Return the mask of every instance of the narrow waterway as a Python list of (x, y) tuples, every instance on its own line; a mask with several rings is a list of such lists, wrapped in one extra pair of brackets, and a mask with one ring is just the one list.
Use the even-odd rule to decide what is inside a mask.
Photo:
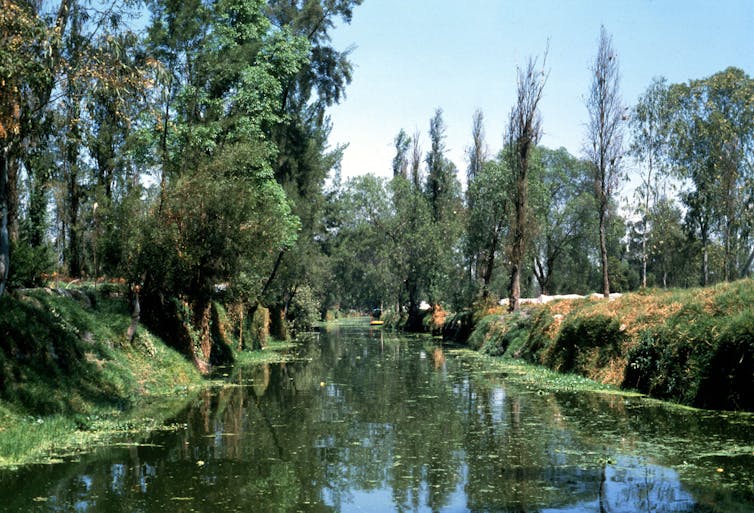
[(403, 338), (365, 326), (344, 327), (323, 333), (299, 349), (297, 361), (234, 370), (227, 385), (202, 392), (174, 422), (178, 428), (61, 463), (0, 472), (0, 511), (9, 512), (473, 512), (754, 512), (754, 417), (747, 414), (691, 411), (644, 399), (583, 392), (553, 393), (491, 371), (482, 361), (441, 347), (426, 337)]

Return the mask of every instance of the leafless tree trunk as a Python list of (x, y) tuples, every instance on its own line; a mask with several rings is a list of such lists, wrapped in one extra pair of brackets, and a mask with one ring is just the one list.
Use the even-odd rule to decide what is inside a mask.
[(512, 228), (511, 265), (511, 274), (509, 290), (509, 311), (518, 310), (521, 291), (520, 280), (530, 229), (527, 218), (528, 208), (528, 188), (530, 157), (542, 134), (541, 117), (538, 106), (547, 77), (545, 72), (536, 69), (536, 59), (530, 58), (526, 70), (517, 69), (518, 90), (517, 103), (511, 111), (508, 128), (508, 147), (513, 184), (512, 191), (513, 195), (514, 215)]
[(593, 171), (599, 221), (600, 248), (603, 280), (603, 294), (608, 298), (610, 292), (606, 232), (610, 201), (618, 185), (621, 168), (621, 159), (623, 155), (623, 126), (625, 114), (619, 91), (619, 70), (617, 56), (613, 48), (612, 39), (603, 26), (601, 29), (598, 52), (592, 68), (593, 79), (586, 103), (589, 114), (587, 133), (586, 152)]

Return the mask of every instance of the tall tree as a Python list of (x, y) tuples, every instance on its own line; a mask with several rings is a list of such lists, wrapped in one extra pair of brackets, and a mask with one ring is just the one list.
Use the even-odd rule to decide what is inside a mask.
[(61, 64), (60, 51), (61, 40), (66, 31), (71, 0), (61, 0), (56, 12), (43, 19), (40, 12), (41, 5), (11, 0), (1, 0), (0, 5), (0, 89), (0, 141), (2, 145), (0, 151), (0, 297), (5, 292), (11, 265), (10, 242), (18, 240), (18, 172), (24, 151), (22, 147), (33, 148), (43, 114), (49, 103), (55, 75)]
[(607, 228), (610, 203), (621, 179), (621, 163), (623, 155), (623, 126), (625, 118), (625, 110), (622, 104), (619, 86), (620, 77), (617, 55), (613, 47), (612, 36), (608, 34), (604, 26), (601, 26), (597, 55), (591, 68), (592, 74), (592, 82), (586, 102), (589, 116), (585, 147), (586, 155), (591, 164), (594, 181), (594, 187), (599, 223), (599, 239), (602, 273), (602, 285), (604, 297), (609, 297), (610, 291), (607, 238)]
[(510, 255), (511, 272), (509, 290), (509, 311), (518, 310), (521, 291), (521, 273), (531, 229), (528, 219), (528, 188), (531, 156), (542, 135), (541, 116), (538, 106), (546, 81), (546, 73), (537, 69), (536, 59), (530, 58), (525, 71), (520, 68), (517, 69), (517, 101), (510, 114), (508, 126), (507, 154), (510, 164), (512, 182), (511, 187), (513, 210), (512, 237)]
[[(484, 116), (481, 110), (477, 109), (472, 118), (472, 145), (466, 151), (468, 162), (467, 174), (466, 205), (467, 212), (473, 212), (475, 196), (472, 191), (474, 181), (482, 174), (484, 167), (489, 159), (484, 127)], [(469, 280), (469, 291), (473, 294), (477, 282), (481, 279), (480, 270), (481, 255), (478, 246), (471, 241), (470, 233), (473, 229), (472, 225), (467, 223), (465, 235), (465, 242), (467, 275)], [(471, 216), (467, 216), (467, 220), (471, 221)]]
[(506, 160), (502, 155), (485, 163), (481, 170), (469, 184), (468, 195), (469, 208), (466, 235), (467, 253), (477, 255), (478, 278), (481, 298), (487, 300), (492, 294), (493, 274), (497, 266), (509, 228), (510, 205), (508, 191), (510, 180), (510, 171)]
[(430, 148), (425, 159), (427, 171), (425, 187), (424, 191), (432, 212), (431, 235), (432, 254), (435, 262), (428, 290), (428, 300), (434, 304), (450, 296), (449, 285), (455, 282), (454, 275), (455, 258), (460, 252), (456, 246), (459, 240), (462, 229), (462, 201), (460, 184), (457, 178), (457, 168), (447, 157), (445, 143), (446, 131), (441, 109), (437, 109), (430, 121), (429, 135), (430, 139)]
[(723, 266), (719, 274), (726, 280), (748, 273), (752, 262), (747, 255), (754, 255), (750, 238), (753, 222), (749, 206), (754, 198), (752, 186), (754, 182), (754, 105), (751, 100), (754, 95), (754, 80), (740, 69), (730, 68), (706, 78), (670, 86), (669, 94), (672, 107), (670, 160), (679, 176), (689, 181), (692, 188), (682, 195), (688, 208), (687, 219), (702, 243), (702, 284), (708, 284), (711, 276), (708, 249), (714, 235), (719, 237), (723, 244)]
[(403, 129), (401, 129), (394, 139), (394, 144), (396, 152), (395, 156), (393, 159), (393, 176), (401, 176), (408, 179), (408, 168), (409, 164), (408, 157), (408, 153), (411, 143), (411, 139)]
[(649, 221), (656, 194), (658, 175), (663, 172), (667, 151), (667, 129), (668, 125), (667, 100), (667, 85), (664, 78), (655, 78), (631, 111), (630, 124), (633, 139), (630, 148), (630, 153), (644, 164), (644, 170), (641, 174), (641, 186), (637, 191), (641, 206), (639, 210), (642, 225), (641, 244), (641, 258), (642, 268), (641, 275), (642, 287), (647, 287), (647, 265), (649, 257), (648, 241), (650, 228)]
[(480, 174), (483, 167), (488, 158), (488, 148), (485, 140), (484, 117), (482, 110), (477, 109), (474, 114), (472, 120), (472, 145), (467, 150), (467, 155), (469, 163), (467, 170), (467, 184), (472, 182), (477, 175)]
[(418, 129), (416, 129), (412, 138), (411, 151), (411, 175), (410, 180), (413, 186), (418, 190), (421, 185), (421, 172), (422, 150), (420, 140), (421, 135)]

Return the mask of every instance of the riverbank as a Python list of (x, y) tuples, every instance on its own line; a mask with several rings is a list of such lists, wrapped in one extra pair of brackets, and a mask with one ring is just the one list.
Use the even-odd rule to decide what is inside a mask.
[(448, 318), (444, 328), (445, 336), (488, 354), (527, 361), (561, 372), (578, 374), (601, 383), (639, 391), (656, 398), (702, 408), (754, 411), (754, 399), (749, 392), (754, 383), (754, 280), (748, 279), (712, 287), (683, 290), (648, 290), (607, 300), (592, 298), (556, 300), (545, 304), (528, 303), (516, 314), (503, 313), (501, 308), (457, 314)]
[[(135, 437), (157, 429), (175, 429), (166, 423), (191, 400), (200, 389), (216, 382), (202, 375), (196, 365), (143, 326), (139, 327), (132, 341), (126, 336), (131, 319), (123, 286), (106, 284), (94, 287), (71, 288), (66, 290), (36, 289), (4, 296), (0, 301), (0, 452), (0, 467), (55, 461), (63, 456), (90, 450), (95, 446)], [(288, 346), (270, 343), (271, 351), (235, 352), (240, 364), (279, 361), (280, 356), (272, 350)]]

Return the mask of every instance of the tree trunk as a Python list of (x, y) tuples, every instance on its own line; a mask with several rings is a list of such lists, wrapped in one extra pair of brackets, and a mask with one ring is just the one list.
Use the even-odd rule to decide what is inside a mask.
[(10, 265), (10, 249), (8, 227), (8, 189), (7, 185), (8, 179), (8, 165), (10, 144), (6, 144), (3, 148), (0, 165), (0, 210), (1, 214), (0, 237), (0, 298), (3, 296), (6, 286), (8, 278)]
[(133, 285), (130, 290), (131, 298), (131, 322), (127, 331), (127, 336), (129, 343), (132, 343), (136, 333), (140, 319), (141, 308), (140, 307), (140, 285)]
[(510, 312), (517, 311), (520, 306), (520, 282), (521, 270), (525, 250), (527, 190), (527, 165), (525, 162), (522, 166), (521, 175), (517, 181), (517, 191), (515, 205), (515, 221), (513, 247), (511, 253), (511, 275), (509, 291), (509, 303), (508, 308)]
[(702, 254), (703, 258), (702, 267), (702, 286), (707, 286), (709, 283), (709, 270), (708, 247), (708, 238), (705, 230), (703, 230), (702, 237)]
[(502, 228), (500, 224), (497, 224), (494, 229), (493, 236), (487, 257), (485, 263), (483, 277), (483, 289), (482, 296), (485, 300), (489, 297), (491, 280), (494, 269), (495, 258), (500, 232)]
[(608, 269), (608, 257), (606, 241), (606, 223), (607, 219), (606, 210), (607, 206), (605, 201), (601, 202), (599, 216), (599, 230), (600, 246), (602, 269), (603, 292), (604, 298), (609, 298), (610, 294), (609, 276)]

